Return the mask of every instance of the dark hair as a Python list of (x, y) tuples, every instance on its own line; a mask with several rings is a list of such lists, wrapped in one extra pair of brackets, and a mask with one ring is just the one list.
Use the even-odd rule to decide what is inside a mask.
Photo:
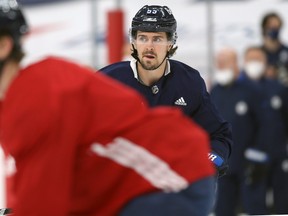
[[(167, 57), (169, 58), (173, 56), (178, 48), (178, 46), (174, 46), (174, 44), (173, 44), (171, 48), (168, 52)], [(166, 33), (168, 40), (168, 41), (172, 41), (172, 43), (174, 43), (175, 37), (175, 35), (173, 33), (169, 32)], [(177, 36), (176, 37), (177, 39)]]
[(274, 18), (278, 19), (280, 23), (280, 27), (282, 27), (283, 23), (283, 22), (280, 16), (275, 12), (269, 12), (271, 13), (267, 13), (263, 18), (261, 24), (262, 32), (263, 36), (265, 33), (265, 29), (269, 20), (269, 19)]

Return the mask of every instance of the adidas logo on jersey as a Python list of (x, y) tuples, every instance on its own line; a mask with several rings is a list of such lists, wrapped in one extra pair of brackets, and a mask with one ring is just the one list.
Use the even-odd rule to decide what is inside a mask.
[(179, 97), (179, 99), (175, 101), (175, 105), (186, 106), (187, 104), (182, 96), (180, 99)]

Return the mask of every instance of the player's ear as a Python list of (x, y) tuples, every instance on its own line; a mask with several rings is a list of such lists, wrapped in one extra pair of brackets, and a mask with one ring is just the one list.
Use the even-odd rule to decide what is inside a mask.
[(133, 51), (134, 48), (135, 50), (137, 46), (134, 39), (131, 43), (131, 47)]
[(13, 39), (11, 37), (7, 36), (1, 36), (0, 39), (0, 60), (2, 60), (8, 57), (12, 51), (13, 47)]

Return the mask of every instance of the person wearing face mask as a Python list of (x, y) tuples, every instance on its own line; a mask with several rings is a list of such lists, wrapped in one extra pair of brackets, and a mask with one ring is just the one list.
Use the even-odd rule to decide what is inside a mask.
[[(263, 142), (258, 146), (254, 146), (250, 148), (244, 153), (247, 163), (245, 177), (246, 175), (246, 181), (244, 187), (248, 194), (246, 201), (249, 206), (248, 214), (283, 214), (288, 213), (288, 165), (287, 146), (286, 141), (288, 136), (287, 131), (288, 122), (287, 89), (277, 80), (272, 80), (265, 77), (265, 69), (267, 68), (266, 57), (265, 53), (261, 47), (249, 47), (246, 51), (244, 57), (244, 73), (242, 78), (243, 82), (253, 84), (261, 93), (261, 110), (258, 111), (264, 114), (262, 118), (267, 119), (266, 123), (269, 127), (264, 126), (265, 130)], [(266, 203), (266, 197), (267, 191), (271, 188), (273, 192), (273, 210), (269, 209)]]
[(263, 18), (261, 24), (262, 29), (263, 43), (262, 48), (266, 55), (268, 64), (266, 73), (268, 77), (280, 80), (284, 85), (288, 86), (288, 47), (281, 42), (280, 35), (281, 29), (283, 25), (283, 22), (280, 16), (276, 12), (272, 12), (266, 14)]
[(211, 99), (216, 105), (220, 113), (232, 126), (234, 146), (231, 156), (228, 162), (230, 172), (218, 181), (217, 202), (216, 201), (215, 212), (216, 216), (235, 216), (241, 211), (248, 211), (249, 207), (244, 199), (247, 197), (243, 188), (245, 182), (244, 169), (244, 152), (249, 147), (261, 142), (264, 128), (264, 120), (261, 116), (259, 98), (260, 94), (253, 84), (244, 82), (238, 78), (239, 76), (239, 71), (237, 55), (236, 51), (231, 48), (223, 48), (215, 55), (215, 83), (211, 90)]

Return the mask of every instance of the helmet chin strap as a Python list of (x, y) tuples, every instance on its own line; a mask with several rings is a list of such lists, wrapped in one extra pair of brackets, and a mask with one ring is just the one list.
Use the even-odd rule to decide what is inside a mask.
[[(133, 51), (131, 55), (133, 57), (137, 60), (137, 63), (138, 61), (140, 65), (144, 68), (143, 64), (141, 63), (139, 57), (138, 58), (138, 53), (137, 48), (136, 50), (133, 43), (130, 45), (132, 45)], [(163, 60), (162, 61), (156, 68), (150, 70), (155, 70), (159, 68), (164, 62), (168, 56), (169, 55), (169, 51), (168, 50)]]
[(159, 68), (164, 62), (167, 58), (168, 54), (168, 52), (167, 52), (161, 63), (154, 69), (152, 70), (155, 70)]

